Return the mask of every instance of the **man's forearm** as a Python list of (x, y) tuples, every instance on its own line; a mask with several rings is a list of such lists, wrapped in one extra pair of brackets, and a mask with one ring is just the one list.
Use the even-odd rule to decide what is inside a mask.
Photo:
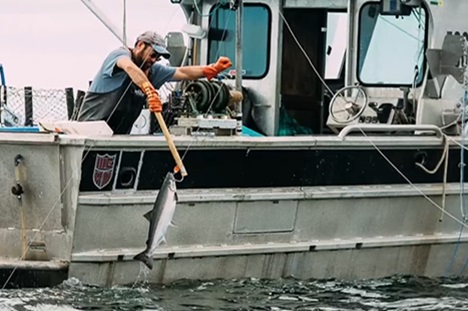
[(204, 66), (185, 66), (183, 67), (177, 67), (173, 79), (176, 80), (194, 80), (199, 79), (205, 77), (203, 70)]
[(148, 78), (144, 73), (143, 71), (138, 68), (139, 67), (133, 66), (135, 67), (131, 67), (126, 70), (127, 73), (133, 82), (141, 88), (144, 82), (149, 82)]
[(117, 62), (117, 66), (124, 70), (129, 76), (133, 82), (141, 88), (144, 82), (149, 82), (148, 78), (143, 71), (134, 64), (130, 59), (126, 57), (121, 57)]
[(216, 63), (211, 64), (204, 66), (193, 66), (177, 67), (173, 79), (176, 80), (194, 80), (205, 77), (209, 80), (214, 78), (221, 72), (231, 67), (232, 63), (228, 57), (221, 56)]

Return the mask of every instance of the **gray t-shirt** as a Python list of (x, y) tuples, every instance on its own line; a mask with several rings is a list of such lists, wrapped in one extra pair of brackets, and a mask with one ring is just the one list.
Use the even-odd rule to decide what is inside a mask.
[[(111, 127), (115, 134), (129, 134), (133, 124), (138, 117), (146, 103), (146, 96), (131, 80), (127, 73), (120, 68), (116, 66), (117, 60), (123, 56), (131, 58), (131, 52), (128, 48), (122, 47), (113, 51), (107, 56), (92, 83), (84, 99), (78, 118), (79, 121), (89, 121), (104, 120)], [(166, 66), (156, 63), (151, 66), (149, 79), (153, 86), (158, 89), (166, 82), (171, 80), (175, 74), (176, 68)]]

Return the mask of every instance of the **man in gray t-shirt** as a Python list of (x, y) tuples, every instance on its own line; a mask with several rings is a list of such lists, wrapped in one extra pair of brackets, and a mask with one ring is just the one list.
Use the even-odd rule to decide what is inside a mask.
[(121, 47), (113, 51), (107, 56), (92, 83), (85, 97), (78, 117), (78, 121), (87, 121), (104, 120), (111, 127), (115, 134), (129, 134), (133, 125), (148, 100), (149, 109), (153, 112), (161, 112), (162, 106), (157, 89), (161, 87), (166, 81), (193, 80), (205, 77), (211, 79), (232, 65), (228, 57), (222, 57), (214, 64), (203, 66), (170, 67), (155, 63), (162, 57), (167, 59), (171, 56), (167, 50), (164, 38), (155, 32), (147, 31), (137, 38), (134, 48)]

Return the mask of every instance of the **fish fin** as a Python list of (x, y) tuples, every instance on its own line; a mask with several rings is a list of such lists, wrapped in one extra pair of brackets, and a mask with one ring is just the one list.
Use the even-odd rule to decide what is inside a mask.
[(161, 241), (160, 241), (159, 245), (167, 245), (167, 242), (165, 237), (162, 237)]
[(175, 224), (177, 223), (174, 223), (172, 220), (170, 223), (171, 228), (172, 227), (177, 228), (179, 227)]
[(134, 257), (134, 260), (137, 260), (143, 262), (151, 271), (153, 267), (153, 260), (152, 256), (149, 256), (146, 250), (138, 254)]
[(143, 217), (147, 219), (149, 221), (151, 221), (152, 210), (143, 215)]

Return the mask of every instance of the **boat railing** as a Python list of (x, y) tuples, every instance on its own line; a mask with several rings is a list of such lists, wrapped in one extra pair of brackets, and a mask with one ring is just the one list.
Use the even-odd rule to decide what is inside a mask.
[(406, 132), (410, 133), (419, 132), (433, 132), (437, 138), (442, 139), (443, 135), (442, 130), (438, 126), (429, 124), (423, 125), (389, 125), (367, 124), (352, 124), (354, 125), (349, 125), (343, 128), (337, 136), (343, 141), (350, 133), (355, 132), (397, 132), (402, 133)]

